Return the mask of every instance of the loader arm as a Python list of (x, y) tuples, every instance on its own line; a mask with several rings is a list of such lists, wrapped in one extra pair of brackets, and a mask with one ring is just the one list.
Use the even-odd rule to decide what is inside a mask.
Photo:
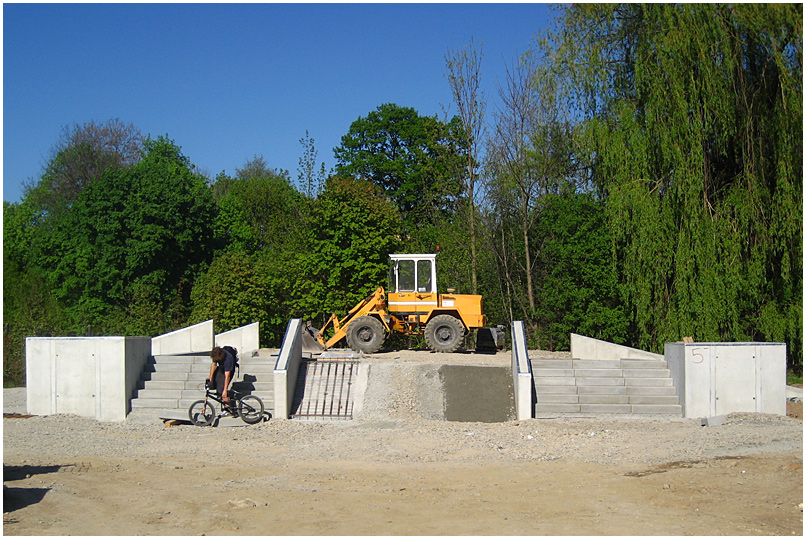
[[(389, 329), (383, 315), (386, 313), (386, 297), (384, 287), (379, 287), (374, 293), (368, 296), (349, 311), (347, 315), (340, 321), (334, 313), (324, 326), (317, 332), (317, 341), (326, 349), (330, 348), (346, 336), (347, 329), (353, 319), (372, 313), (377, 313), (387, 330)], [(326, 341), (324, 338), (324, 331), (332, 323), (335, 332), (333, 337)]]

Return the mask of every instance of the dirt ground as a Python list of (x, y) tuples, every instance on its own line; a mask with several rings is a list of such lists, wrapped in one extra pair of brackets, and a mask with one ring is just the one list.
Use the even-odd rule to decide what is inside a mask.
[[(368, 387), (363, 415), (351, 421), (315, 422), (273, 420), (253, 427), (221, 428), (103, 423), (70, 415), (4, 419), (4, 535), (792, 535), (803, 536), (802, 402), (796, 418), (732, 413), (721, 426), (703, 427), (694, 420), (651, 418), (636, 420), (610, 417), (535, 419), (487, 424), (430, 419), (418, 409), (416, 384), (436, 371), (433, 355), (419, 361), (397, 355), (394, 371), (384, 371), (382, 361), (372, 364), (376, 377), (388, 376), (388, 395)], [(499, 365), (494, 358), (461, 356), (458, 363)]]

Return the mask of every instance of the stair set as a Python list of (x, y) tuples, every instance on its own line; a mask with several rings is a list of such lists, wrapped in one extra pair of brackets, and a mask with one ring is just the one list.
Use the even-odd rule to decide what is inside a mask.
[[(208, 354), (185, 354), (183, 355), (159, 355), (150, 357), (142, 373), (131, 403), (131, 412), (127, 417), (127, 421), (148, 421), (156, 419), (178, 419), (187, 420), (189, 407), (195, 401), (205, 397), (205, 382), (210, 372), (211, 360)], [(239, 368), (236, 372), (236, 376), (230, 387), (240, 392), (255, 395), (263, 401), (266, 412), (273, 414), (274, 409), (273, 373), (277, 356), (258, 356), (242, 352), (239, 356)], [(216, 409), (220, 414), (220, 404), (214, 403)]]
[(535, 417), (551, 413), (576, 414), (664, 414), (682, 417), (682, 409), (666, 361), (650, 359), (616, 359), (612, 360), (560, 359), (536, 359), (531, 362), (536, 396)]

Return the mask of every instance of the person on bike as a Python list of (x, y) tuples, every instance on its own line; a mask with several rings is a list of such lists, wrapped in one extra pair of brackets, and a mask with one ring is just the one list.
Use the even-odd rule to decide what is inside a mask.
[(228, 394), (228, 388), (234, 377), (235, 365), (235, 359), (230, 352), (220, 347), (214, 347), (210, 354), (212, 361), (210, 371), (210, 375), (206, 382), (206, 387), (214, 388), (223, 402), (228, 409), (229, 414), (225, 411), (225, 415), (234, 415), (234, 408), (231, 404)]

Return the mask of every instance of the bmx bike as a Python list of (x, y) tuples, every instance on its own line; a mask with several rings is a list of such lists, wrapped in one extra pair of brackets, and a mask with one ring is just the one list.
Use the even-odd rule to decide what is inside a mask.
[(242, 393), (232, 389), (227, 390), (230, 401), (229, 406), (225, 404), (215, 391), (208, 388), (204, 399), (197, 400), (189, 407), (189, 419), (196, 426), (210, 426), (218, 416), (216, 414), (216, 407), (210, 400), (220, 403), (222, 411), (229, 408), (233, 416), (239, 416), (246, 424), (256, 424), (264, 418), (264, 405), (261, 399), (256, 396)]

